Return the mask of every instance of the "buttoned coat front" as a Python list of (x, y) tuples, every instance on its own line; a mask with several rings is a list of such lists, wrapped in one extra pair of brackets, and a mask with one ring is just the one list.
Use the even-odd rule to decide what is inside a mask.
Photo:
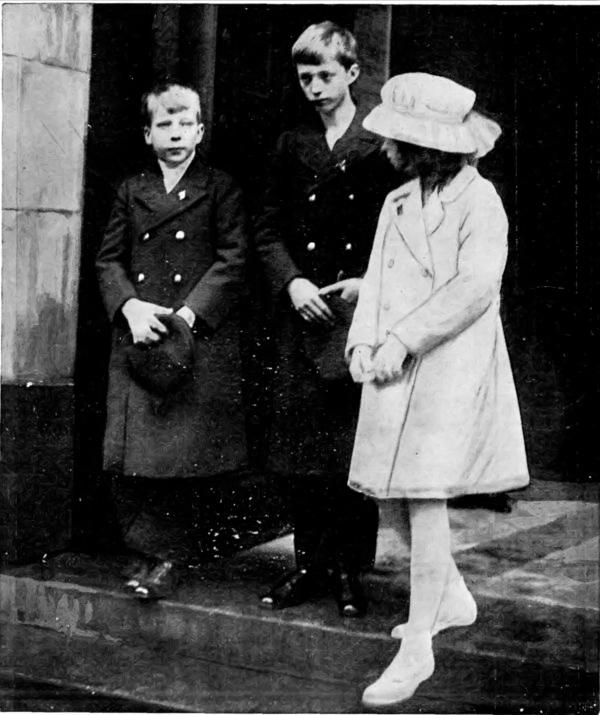
[[(113, 324), (113, 339), (109, 370), (106, 428), (104, 446), (104, 467), (112, 472), (150, 477), (177, 477), (206, 476), (237, 469), (246, 463), (247, 458), (240, 360), (238, 306), (246, 255), (246, 222), (240, 193), (228, 175), (206, 166), (196, 157), (174, 189), (167, 195), (158, 164), (121, 184), (97, 258), (97, 270), (103, 299)], [(177, 310), (185, 303), (196, 314), (195, 359), (192, 384), (168, 398), (164, 410), (156, 410), (156, 400), (129, 376), (124, 348), (129, 340), (128, 326), (119, 309), (132, 296)]]
[(419, 180), (414, 180), (391, 192), (382, 208), (372, 253), (349, 334), (348, 351), (360, 343), (376, 347), (392, 332), (407, 348), (409, 354), (402, 377), (381, 387), (369, 382), (363, 388), (358, 425), (348, 484), (357, 490), (379, 498), (446, 498), (461, 494), (495, 492), (523, 487), (529, 479), (518, 403), (499, 314), (501, 281), (507, 255), (507, 218), (494, 186), (471, 167), (465, 167), (445, 188), (431, 196), (423, 209)]
[(279, 139), (272, 163), (263, 209), (257, 218), (256, 248), (273, 296), (275, 336), (279, 357), (273, 376), (274, 407), (275, 415), (270, 436), (269, 468), (282, 473), (348, 473), (358, 409), (359, 391), (349, 378), (330, 382), (321, 379), (305, 351), (303, 332), (309, 328), (293, 309), (285, 287), (294, 277), (303, 276), (321, 288), (344, 278), (361, 277), (366, 271), (380, 208), (397, 177), (381, 151), (381, 139), (361, 127), (367, 109), (358, 109), (351, 124), (343, 136), (329, 149), (320, 119), (283, 133)]

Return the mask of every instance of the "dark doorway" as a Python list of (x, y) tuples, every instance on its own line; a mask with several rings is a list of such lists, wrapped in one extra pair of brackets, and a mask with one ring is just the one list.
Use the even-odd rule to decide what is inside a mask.
[(75, 369), (76, 409), (74, 505), (74, 543), (84, 544), (89, 541), (110, 547), (115, 538), (108, 506), (106, 487), (101, 475), (107, 368), (110, 345), (110, 329), (98, 288), (94, 264), (95, 258), (118, 185), (123, 178), (141, 165), (145, 155), (139, 119), (139, 98), (152, 76), (152, 33), (153, 7), (145, 4), (107, 5), (94, 5), (92, 32), (92, 56), (88, 129), (85, 171), (77, 350)]

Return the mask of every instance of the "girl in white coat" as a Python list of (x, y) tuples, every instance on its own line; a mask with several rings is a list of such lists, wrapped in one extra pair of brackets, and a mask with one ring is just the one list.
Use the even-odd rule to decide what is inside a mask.
[[(367, 129), (385, 138), (383, 147), (391, 163), (411, 180), (389, 194), (383, 205), (367, 273), (364, 277), (346, 348), (354, 381), (364, 383), (361, 408), (349, 479), (350, 487), (377, 499), (400, 500), (409, 512), (411, 551), (411, 590), (408, 622), (395, 627), (391, 635), (402, 639), (399, 652), (378, 680), (365, 690), (362, 701), (367, 705), (390, 705), (407, 699), (435, 670), (431, 637), (446, 627), (471, 624), (476, 619), (476, 605), (452, 558), (446, 499), (459, 495), (495, 492), (523, 488), (529, 480), (519, 410), (499, 313), (501, 281), (507, 253), (507, 220), (501, 201), (492, 184), (474, 169), (474, 160), (490, 151), (501, 131), (497, 124), (472, 110), (476, 93), (446, 78), (414, 72), (390, 78), (381, 91), (382, 101), (363, 121)], [(404, 508), (396, 510), (400, 523)]]

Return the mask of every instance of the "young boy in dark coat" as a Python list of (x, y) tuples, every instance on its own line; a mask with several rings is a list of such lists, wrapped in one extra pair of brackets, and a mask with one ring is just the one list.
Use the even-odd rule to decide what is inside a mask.
[[(356, 106), (349, 90), (359, 74), (356, 41), (349, 31), (327, 21), (304, 31), (291, 50), (302, 92), (315, 111), (314, 122), (283, 133), (277, 144), (262, 212), (256, 226), (257, 251), (272, 292), (279, 362), (274, 375), (274, 420), (269, 467), (290, 479), (297, 570), (283, 577), (260, 601), (265, 608), (282, 608), (303, 602), (319, 593), (325, 584), (332, 587), (341, 615), (355, 616), (364, 614), (367, 604), (357, 575), (374, 557), (378, 510), (368, 498), (350, 492), (346, 485), (360, 396), (343, 365), (341, 370), (334, 370), (335, 352), (314, 363), (315, 343), (339, 331), (342, 314), (351, 314), (369, 258), (379, 210), (386, 195), (397, 182), (380, 151), (380, 143), (360, 126), (366, 110)], [(344, 348), (342, 338), (337, 350), (341, 362)]]
[[(242, 404), (238, 320), (236, 311), (246, 257), (246, 221), (240, 193), (228, 175), (203, 164), (195, 151), (203, 136), (199, 96), (195, 89), (177, 84), (161, 84), (143, 97), (144, 138), (156, 156), (146, 171), (125, 181), (120, 187), (97, 258), (97, 270), (102, 294), (113, 328), (104, 448), (104, 468), (114, 475), (115, 502), (127, 545), (143, 555), (126, 585), (141, 599), (165, 596), (177, 583), (177, 565), (190, 556), (194, 540), (192, 525), (181, 517), (182, 502), (188, 500), (191, 485), (204, 478), (234, 471), (247, 462), (244, 413)], [(184, 384), (161, 395), (136, 370), (135, 363), (146, 360), (149, 364), (178, 336), (190, 350)], [(175, 352), (174, 369), (182, 369), (184, 357)], [(169, 376), (156, 374), (156, 383)]]

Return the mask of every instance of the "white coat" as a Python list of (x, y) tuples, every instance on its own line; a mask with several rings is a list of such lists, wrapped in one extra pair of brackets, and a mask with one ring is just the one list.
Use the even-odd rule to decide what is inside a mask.
[(524, 487), (529, 480), (519, 408), (499, 314), (501, 281), (507, 254), (507, 220), (501, 201), (492, 184), (471, 167), (465, 167), (444, 189), (431, 195), (423, 209), (419, 180), (412, 181), (389, 193), (383, 205), (367, 272), (364, 278), (347, 345), (348, 352), (358, 344), (380, 345), (391, 331), (405, 344), (409, 354), (402, 377), (381, 387), (369, 382), (363, 388), (359, 420), (349, 476), (350, 487), (377, 498), (447, 498), (461, 494), (496, 492)]

